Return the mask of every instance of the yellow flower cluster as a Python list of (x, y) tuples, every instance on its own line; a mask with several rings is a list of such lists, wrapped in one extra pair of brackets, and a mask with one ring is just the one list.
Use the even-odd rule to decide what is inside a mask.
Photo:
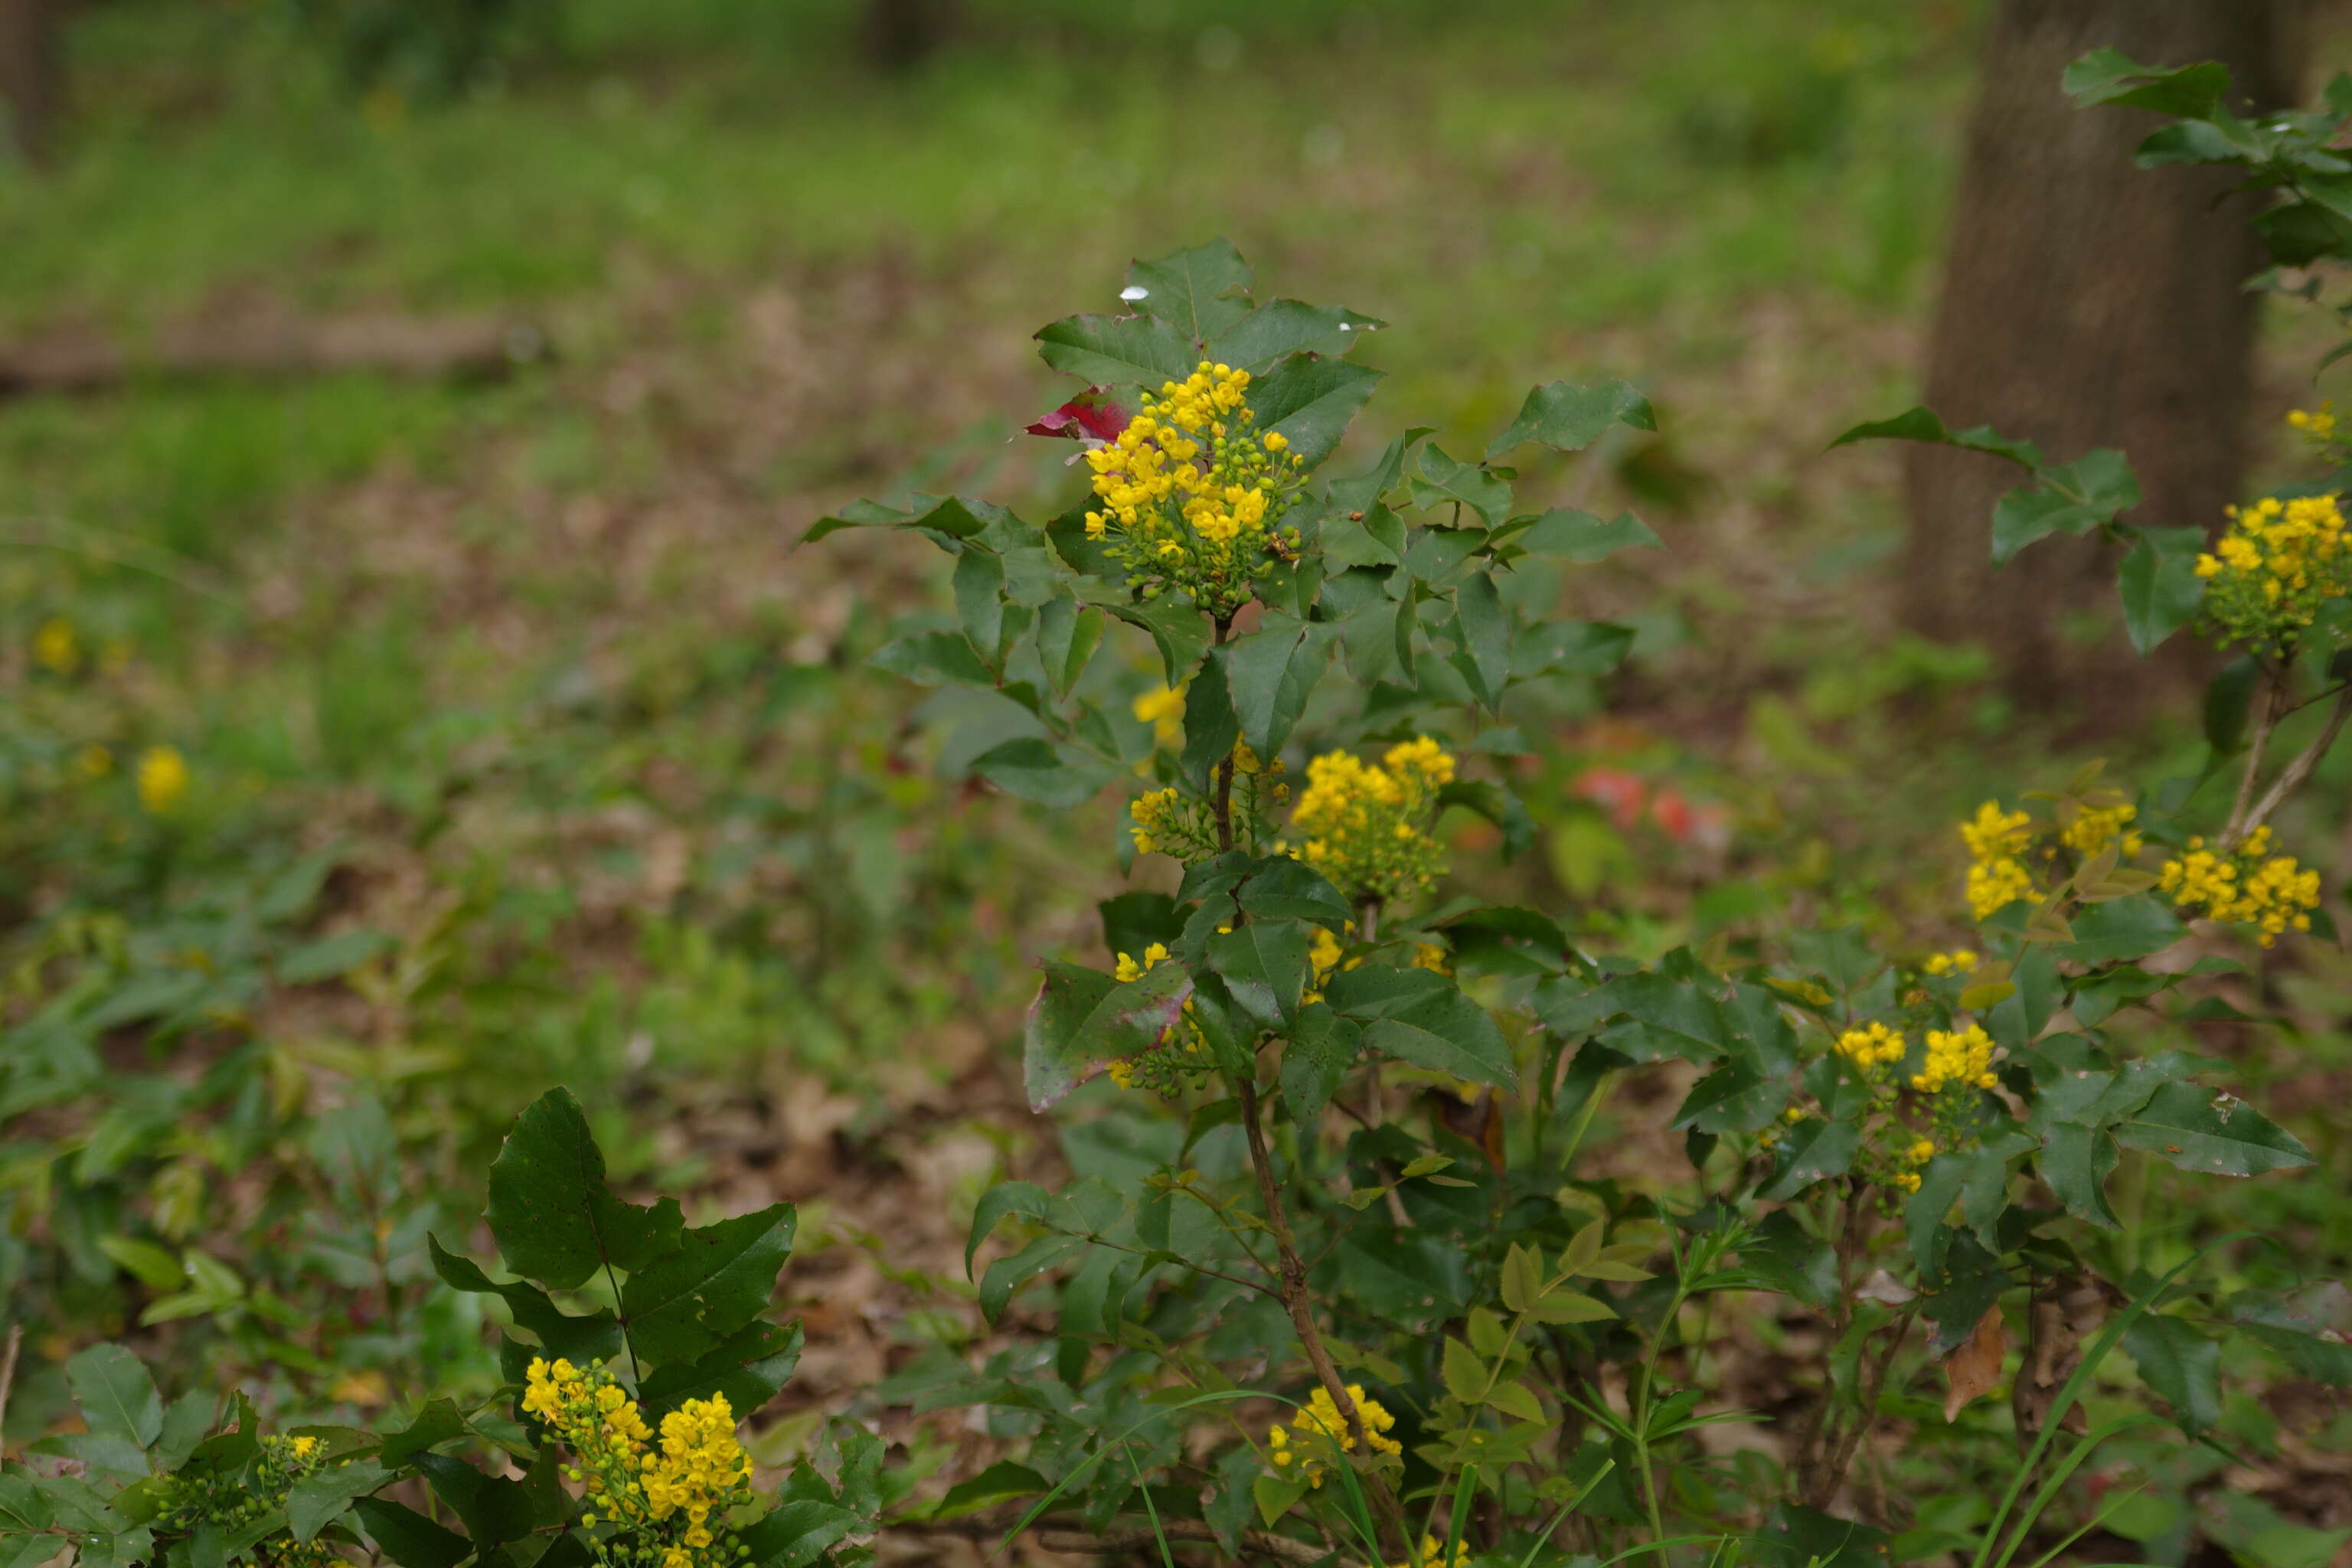
[(142, 805), (151, 814), (160, 816), (169, 814), (186, 795), (191, 774), (184, 755), (170, 744), (149, 747), (138, 760), (135, 788)]
[(1186, 699), (1182, 689), (1171, 689), (1162, 686), (1133, 699), (1131, 710), (1136, 721), (1153, 725), (1155, 744), (1162, 750), (1181, 747), (1184, 734), (1183, 724)]
[(1952, 1083), (1970, 1084), (1982, 1089), (1992, 1089), (1998, 1081), (1990, 1068), (1995, 1045), (1980, 1026), (1973, 1024), (1957, 1032), (1929, 1030), (1925, 1037), (1927, 1054), (1922, 1071), (1909, 1079), (1913, 1089), (1935, 1095)]
[(2333, 438), (2338, 423), (2330, 401), (2324, 401), (2316, 410), (2292, 409), (2285, 416), (2286, 423), (2316, 444), (2326, 444)]
[(1138, 854), (1152, 853), (1191, 836), (1182, 797), (1177, 787), (1171, 785), (1139, 797), (1129, 807), (1135, 826), (1130, 832)]
[(1967, 873), (1966, 892), (1973, 916), (1981, 921), (2018, 899), (2040, 900), (2021, 858), (2032, 838), (2031, 818), (2022, 811), (2004, 813), (1995, 801), (1983, 802), (1972, 821), (1961, 824), (1958, 829), (1973, 860)]
[(1931, 953), (1922, 963), (1922, 972), (1929, 976), (1963, 975), (1973, 973), (1980, 961), (1974, 951), (1962, 949), (1950, 952)]
[(2302, 869), (2293, 857), (2271, 855), (2272, 831), (2265, 826), (2255, 828), (2226, 857), (2208, 848), (2202, 837), (2190, 837), (2181, 858), (2166, 861), (2159, 875), (2158, 890), (2172, 895), (2178, 907), (2221, 922), (2252, 924), (2258, 927), (2260, 945), (2271, 946), (2284, 930), (2307, 931), (2320, 900), (2320, 878), (2316, 869)]
[(2322, 603), (2352, 591), (2352, 544), (2346, 538), (2346, 521), (2336, 494), (2284, 500), (2267, 498), (2248, 507), (2229, 509), (2232, 523), (2210, 553), (2199, 555), (2194, 571), (2208, 583), (2200, 617), (2224, 642), (2235, 640), (2258, 647), (2279, 647), (2314, 622)]
[(1204, 362), (1184, 382), (1166, 382), (1113, 441), (1086, 454), (1100, 509), (1086, 512), (1087, 536), (1109, 543), (1111, 555), (1149, 598), (1170, 585), (1185, 591), (1213, 616), (1223, 618), (1250, 596), (1250, 581), (1267, 556), (1275, 525), (1297, 500), (1304, 468), (1280, 431), (1256, 432), (1246, 397), (1248, 372)]
[(53, 673), (61, 676), (71, 675), (81, 662), (79, 643), (73, 624), (61, 617), (54, 617), (43, 623), (35, 635), (32, 647), (36, 661)]
[(2136, 820), (2137, 808), (2127, 803), (2105, 807), (2082, 806), (2060, 836), (2063, 844), (2086, 859), (2104, 851), (2110, 844), (2117, 844), (2120, 858), (2128, 858), (2138, 854), (2145, 845), (2144, 835), (2128, 826)]
[[(1353, 1451), (1356, 1441), (1327, 1390), (1318, 1386), (1311, 1394), (1307, 1405), (1291, 1418), (1289, 1433), (1278, 1425), (1267, 1433), (1272, 1462), (1279, 1469), (1298, 1462), (1311, 1486), (1320, 1488), (1330, 1450)], [(1384, 1435), (1395, 1425), (1395, 1417), (1375, 1400), (1369, 1398), (1360, 1384), (1350, 1384), (1345, 1389), (1358, 1414), (1369, 1447), (1375, 1453), (1394, 1455), (1402, 1453), (1402, 1443)]]
[(1904, 1037), (1883, 1023), (1874, 1022), (1865, 1026), (1846, 1031), (1835, 1041), (1835, 1048), (1867, 1077), (1874, 1076), (1880, 1068), (1901, 1060), (1908, 1048)]
[(1290, 826), (1304, 841), (1290, 852), (1307, 861), (1349, 896), (1387, 899), (1430, 885), (1444, 868), (1444, 850), (1432, 833), (1438, 792), (1455, 776), (1455, 759), (1433, 739), (1425, 736), (1391, 747), (1380, 764), (1368, 764), (1348, 752), (1333, 752), (1313, 759)]
[[(1420, 1561), (1421, 1568), (1463, 1568), (1470, 1561), (1467, 1542), (1458, 1542), (1450, 1556), (1445, 1553), (1443, 1542), (1433, 1534), (1424, 1533), (1421, 1541)], [(1410, 1563), (1389, 1564), (1387, 1568), (1412, 1568)]]
[(658, 1449), (636, 1405), (603, 1367), (581, 1370), (566, 1360), (534, 1359), (527, 1368), (523, 1409), (544, 1423), (578, 1460), (566, 1473), (582, 1483), (592, 1504), (582, 1522), (611, 1526), (615, 1539), (592, 1538), (601, 1563), (628, 1563), (642, 1568), (724, 1568), (730, 1559), (722, 1542), (725, 1514), (751, 1499), (751, 1462), (734, 1435), (735, 1415), (724, 1394), (688, 1400), (663, 1417)]

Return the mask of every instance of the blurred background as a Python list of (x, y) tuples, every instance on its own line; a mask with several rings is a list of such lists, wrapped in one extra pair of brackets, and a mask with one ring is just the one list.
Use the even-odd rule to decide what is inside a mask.
[[(416, 1365), (480, 1365), (478, 1301), (428, 1291), (420, 1238), (472, 1223), (478, 1162), (524, 1100), (557, 1080), (582, 1094), (623, 1172), (723, 1205), (801, 1200), (812, 1352), (791, 1398), (819, 1404), (881, 1373), (930, 1271), (960, 1280), (961, 1216), (986, 1181), (1068, 1155), (1021, 1107), (1006, 1065), (1039, 953), (1092, 955), (1123, 803), (1047, 819), (961, 778), (997, 730), (861, 662), (945, 598), (944, 556), (851, 535), (795, 550), (810, 521), (856, 495), (959, 489), (1049, 516), (1076, 490), (1066, 445), (1017, 433), (1070, 393), (1031, 353), (1037, 324), (1115, 303), (1127, 260), (1228, 234), (1256, 266), (1261, 292), (1348, 303), (1389, 323), (1357, 356), (1390, 373), (1353, 449), (1423, 422), (1475, 440), (1541, 380), (1629, 377), (1658, 405), (1661, 428), (1525, 470), (1554, 504), (1638, 510), (1666, 542), (1576, 574), (1562, 607), (1636, 629), (1629, 666), (1525, 721), (1538, 849), (1507, 867), (1475, 825), (1457, 836), (1456, 877), (1558, 912), (1601, 948), (1734, 953), (1796, 920), (1858, 922), (1927, 944), (1962, 936), (1957, 820), (1990, 794), (2056, 786), (2095, 757), (2129, 783), (2200, 765), (2194, 666), (2120, 662), (2108, 586), (2055, 550), (1991, 586), (1979, 563), (1999, 477), (1950, 455), (1824, 447), (1846, 426), (1921, 401), (2074, 451), (2122, 445), (2149, 484), (2142, 521), (2200, 522), (2294, 462), (2285, 429), (2333, 318), (2251, 291), (2246, 214), (2192, 173), (2134, 170), (2132, 115), (2068, 108), (2059, 69), (2104, 43), (2162, 63), (2223, 58), (2261, 101), (2300, 100), (2352, 55), (2344, 9), (2278, 0), (0, 0), (0, 82), (14, 124), (0, 203), (0, 1286), (51, 1350), (142, 1325), (186, 1365), (271, 1377), (297, 1406), (394, 1401)], [(2298, 1225), (2341, 1258), (2352, 1218), (2326, 1210), (2352, 1152), (2320, 1115), (2352, 1073), (2341, 955), (2310, 942), (2278, 966), (2302, 1048), (2243, 1065), (2337, 1177), (2242, 1188), (2245, 1223)], [(2287, 838), (2337, 887), (2352, 867), (2342, 756)], [(5, 1414), (10, 1436), (40, 1431), (62, 1397), (54, 1373), (29, 1365)]]

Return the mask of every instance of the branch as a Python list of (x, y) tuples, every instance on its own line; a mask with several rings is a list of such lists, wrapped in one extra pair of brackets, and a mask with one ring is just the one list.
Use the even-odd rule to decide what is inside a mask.
[(2233, 847), (2245, 829), (2244, 825), (2271, 731), (2280, 715), (2281, 700), (2284, 694), (2284, 671), (2267, 679), (2263, 701), (2248, 744), (2247, 756), (2230, 814), (2220, 838), (2224, 848)]
[(2258, 828), (2309, 776), (2332, 746), (2352, 712), (2352, 686), (2347, 686), (2338, 696), (2318, 737), (2291, 762), (2239, 826), (2236, 835), (2224, 838), (2223, 848), (2233, 848), (2238, 839)]

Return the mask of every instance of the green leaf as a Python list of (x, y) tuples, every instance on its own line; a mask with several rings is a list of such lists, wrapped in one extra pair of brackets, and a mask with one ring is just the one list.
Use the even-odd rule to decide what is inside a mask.
[(1313, 1129), (1345, 1073), (1358, 1057), (1360, 1042), (1360, 1027), (1351, 1020), (1341, 1019), (1328, 1005), (1318, 1003), (1302, 1009), (1283, 1048), (1278, 1081), (1292, 1121), (1301, 1128)]
[(1490, 463), (1531, 440), (1561, 451), (1580, 451), (1614, 424), (1653, 432), (1656, 427), (1654, 412), (1645, 398), (1628, 383), (1613, 382), (1584, 385), (1556, 382), (1531, 389), (1513, 423), (1489, 444), (1485, 456)]
[(2125, 1332), (2122, 1345), (2137, 1364), (2143, 1381), (2169, 1405), (2183, 1433), (2193, 1440), (2219, 1424), (2222, 1414), (2219, 1380), (2221, 1346), (2181, 1318), (2148, 1313), (2138, 1318)]
[(1496, 709), (1511, 673), (1511, 624), (1492, 575), (1481, 572), (1464, 580), (1455, 594), (1461, 643), (1471, 660), (1484, 690), (1484, 703), (1489, 710)]
[(1314, 687), (1328, 665), (1332, 631), (1323, 626), (1304, 626), (1269, 616), (1267, 626), (1226, 645), (1221, 656), (1241, 736), (1263, 760), (1273, 760), (1288, 738)]
[(604, 1265), (635, 1271), (677, 1247), (682, 1222), (677, 1200), (667, 1198), (649, 1207), (626, 1204), (614, 1197), (604, 1183), (604, 1163), (579, 1102), (566, 1088), (551, 1090), (522, 1112), (489, 1171), (487, 1218), (502, 1257), (511, 1271), (555, 1289), (576, 1289)]
[(957, 542), (973, 537), (1000, 523), (1018, 524), (1011, 512), (992, 503), (962, 498), (937, 498), (920, 494), (910, 497), (909, 508), (895, 509), (862, 500), (844, 508), (840, 513), (820, 519), (803, 538), (802, 543), (814, 542), (837, 531), (850, 528), (880, 527), (919, 531), (945, 549), (955, 549)]
[(2008, 491), (1996, 502), (1991, 527), (1991, 559), (1996, 566), (2004, 566), (2027, 546), (2054, 532), (2084, 533), (2102, 521), (2096, 513), (2052, 489), (2023, 487)]
[(1032, 1240), (1016, 1252), (995, 1261), (984, 1273), (978, 1292), (978, 1301), (988, 1322), (998, 1321), (1019, 1287), (1084, 1249), (1088, 1244), (1084, 1237), (1052, 1233)]
[(394, 945), (393, 938), (381, 931), (352, 929), (289, 948), (277, 961), (274, 967), (278, 983), (290, 986), (313, 984), (345, 975)]
[(807, 1568), (820, 1561), (828, 1549), (853, 1532), (870, 1527), (866, 1518), (825, 1498), (802, 1497), (791, 1500), (735, 1533), (736, 1543), (744, 1548), (743, 1568)]
[(1048, 1491), (1052, 1486), (1044, 1476), (1021, 1464), (1000, 1460), (980, 1473), (950, 1488), (936, 1505), (925, 1511), (924, 1517), (934, 1521), (954, 1519), (983, 1510), (997, 1503)]
[(2339, 1282), (2323, 1281), (2286, 1294), (2248, 1290), (2232, 1297), (2229, 1304), (2231, 1320), (2248, 1335), (2282, 1358), (2302, 1375), (2341, 1388), (2352, 1386), (2352, 1297)]
[(2081, 109), (2112, 103), (2189, 119), (2211, 117), (2226, 98), (2231, 82), (2228, 68), (2210, 61), (2168, 70), (2139, 64), (2112, 47), (2091, 51), (2065, 68), (2061, 85)]
[(1505, 521), (1513, 504), (1513, 489), (1507, 479), (1482, 466), (1460, 462), (1433, 444), (1423, 447), (1419, 458), (1420, 472), (1411, 486), (1415, 503), (1425, 508), (1452, 503), (1467, 508), (1489, 530)]
[(425, 1475), (435, 1495), (453, 1510), (464, 1523), (476, 1551), (487, 1555), (496, 1545), (529, 1537), (536, 1524), (533, 1499), (520, 1482), (507, 1477), (488, 1475), (462, 1458), (436, 1453), (416, 1455), (415, 1465)]
[(2115, 1129), (2116, 1139), (2122, 1145), (2158, 1154), (2180, 1169), (2242, 1177), (2312, 1164), (2313, 1157), (2300, 1142), (2232, 1094), (2175, 1081), (2158, 1088), (2144, 1107)]
[(1305, 921), (1339, 932), (1354, 917), (1353, 908), (1331, 883), (1307, 863), (1286, 857), (1275, 857), (1255, 863), (1235, 892), (1240, 910), (1254, 919), (1268, 921)]
[(2074, 940), (2055, 946), (2055, 957), (2090, 965), (2138, 958), (2167, 949), (2185, 933), (2185, 929), (2168, 906), (2153, 896), (2138, 895), (2095, 903), (2081, 910), (2070, 921)]
[(429, 1255), (438, 1278), (452, 1288), (464, 1292), (495, 1294), (506, 1300), (517, 1326), (532, 1334), (550, 1356), (568, 1359), (582, 1364), (611, 1358), (619, 1352), (622, 1342), (620, 1324), (609, 1308), (579, 1317), (564, 1313), (545, 1291), (525, 1281), (493, 1282), (474, 1261), (446, 1250), (435, 1237), (428, 1236)]
[(2190, 619), (2202, 595), (2204, 584), (2195, 574), (2196, 560), (2205, 542), (2204, 531), (2196, 527), (2144, 528), (2119, 566), (2119, 581), (2125, 609), (2126, 626), (2136, 651), (2144, 657)]
[(352, 1510), (376, 1551), (403, 1568), (453, 1568), (474, 1553), (470, 1542), (405, 1506), (384, 1499), (371, 1497), (358, 1500)]
[(1441, 1370), (1443, 1383), (1449, 1394), (1466, 1404), (1475, 1404), (1487, 1380), (1485, 1364), (1463, 1342), (1447, 1335), (1442, 1342)]
[(2042, 1177), (2070, 1214), (2105, 1228), (2120, 1228), (2105, 1193), (2105, 1182), (2120, 1158), (2115, 1143), (2106, 1132), (2071, 1122), (2050, 1125), (2042, 1133), (2042, 1152), (2040, 1163)]
[[(0, 1470), (0, 1532), (38, 1532), (47, 1531), (54, 1518), (53, 1510), (40, 1489), (24, 1475)], [(61, 1552), (67, 1543), (60, 1539), (57, 1549)]]
[(1542, 674), (1603, 675), (1616, 668), (1634, 644), (1634, 628), (1601, 622), (1579, 621), (1547, 621), (1527, 628), (1514, 642), (1510, 661), (1512, 668), (1522, 679)]
[(1113, 316), (1082, 313), (1053, 323), (1036, 332), (1040, 356), (1052, 368), (1082, 377), (1095, 387), (1145, 386), (1155, 390), (1167, 380), (1184, 381), (1200, 363), (1197, 349), (1185, 329), (1155, 316)]
[(1591, 563), (1626, 548), (1651, 547), (1664, 548), (1662, 539), (1631, 511), (1623, 511), (1606, 522), (1593, 513), (1571, 509), (1554, 509), (1544, 513), (1511, 541), (1534, 553), (1560, 556), (1577, 563)]
[(1278, 430), (1307, 468), (1313, 468), (1335, 450), (1352, 419), (1369, 397), (1382, 374), (1345, 361), (1299, 353), (1286, 357), (1252, 383), (1247, 398), (1260, 430)]
[(1119, 771), (1111, 765), (1096, 761), (1076, 747), (1033, 736), (1013, 738), (992, 746), (971, 761), (971, 772), (1015, 797), (1056, 809), (1069, 809), (1091, 800)]
[(1056, 699), (1066, 699), (1085, 671), (1100, 642), (1108, 619), (1103, 609), (1095, 605), (1079, 606), (1071, 597), (1056, 597), (1048, 601), (1038, 613), (1036, 643), (1051, 691)]
[(797, 1214), (792, 1205), (780, 1203), (749, 1215), (684, 1231), (676, 1250), (633, 1273), (621, 1290), (623, 1324), (633, 1347), (642, 1355), (660, 1362), (689, 1361), (709, 1352), (766, 1311), (783, 1265), (791, 1255)]
[(1507, 1248), (1499, 1280), (1501, 1295), (1507, 1308), (1515, 1312), (1529, 1311), (1544, 1294), (1544, 1282), (1540, 1265), (1528, 1248), (1515, 1242)]
[(142, 1450), (154, 1444), (163, 1430), (163, 1401), (144, 1366), (133, 1353), (120, 1345), (100, 1344), (78, 1352), (66, 1363), (68, 1384), (89, 1430), (94, 1433), (120, 1437)]
[(1202, 611), (1186, 602), (1160, 598), (1141, 604), (1107, 606), (1114, 616), (1148, 632), (1161, 656), (1165, 684), (1172, 688), (1181, 686), (1190, 678), (1210, 643), (1211, 629)]
[(1366, 333), (1386, 324), (1343, 307), (1315, 306), (1290, 300), (1276, 300), (1246, 314), (1210, 343), (1206, 357), (1255, 374), (1292, 353), (1303, 352), (1335, 357), (1346, 355)]
[(1191, 362), (1174, 374), (1177, 380), (1188, 375), (1205, 354), (1207, 342), (1247, 320), (1253, 313), (1248, 297), (1254, 285), (1253, 272), (1231, 241), (1222, 237), (1155, 260), (1135, 260), (1128, 270), (1129, 299), (1143, 311), (1178, 327), (1191, 344)]
[(795, 1369), (803, 1345), (802, 1324), (781, 1325), (762, 1321), (747, 1324), (694, 1362), (664, 1365), (646, 1373), (638, 1386), (639, 1400), (649, 1422), (658, 1425), (659, 1419), (688, 1400), (724, 1394), (740, 1419), (751, 1419), (773, 1399)]
[(467, 1429), (465, 1419), (452, 1400), (439, 1397), (425, 1405), (406, 1428), (383, 1436), (378, 1453), (379, 1462), (389, 1468), (402, 1467), (413, 1457), (464, 1435)]
[(961, 632), (933, 631), (894, 639), (876, 651), (866, 661), (873, 667), (925, 686), (953, 684), (992, 688), (995, 679), (966, 637)]
[(1005, 574), (1003, 559), (987, 549), (970, 547), (958, 553), (952, 575), (952, 593), (964, 634), (971, 647), (992, 670), (998, 666), (1001, 635), (1003, 628)]
[(1252, 1496), (1262, 1523), (1271, 1530), (1309, 1490), (1308, 1481), (1286, 1476), (1266, 1470), (1256, 1476), (1252, 1483)]
[(1441, 810), (1456, 805), (1471, 811), (1502, 830), (1502, 855), (1506, 861), (1513, 860), (1534, 847), (1536, 833), (1535, 822), (1517, 795), (1506, 786), (1492, 781), (1457, 780), (1441, 787), (1436, 799)]
[[(1421, 998), (1386, 1008), (1365, 1025), (1362, 1043), (1406, 1061), (1464, 1079), (1516, 1091), (1518, 1079), (1508, 1044), (1486, 1011), (1450, 983), (1442, 982)], [(1351, 992), (1339, 983), (1349, 976), (1379, 973), (1369, 966), (1335, 978), (1327, 994), (1342, 1013), (1352, 1010), (1339, 999)]]
[(373, 1459), (362, 1458), (322, 1468), (300, 1478), (288, 1490), (286, 1504), (289, 1526), (296, 1541), (307, 1542), (316, 1537), (320, 1530), (350, 1510), (354, 1499), (373, 1492), (392, 1479), (391, 1472)]
[(1774, 1202), (1791, 1198), (1818, 1183), (1843, 1174), (1850, 1170), (1860, 1145), (1861, 1129), (1853, 1122), (1810, 1120), (1795, 1127), (1779, 1147), (1779, 1158), (1775, 1176), (1759, 1190), (1759, 1196)]
[(1254, 921), (1232, 931), (1211, 934), (1206, 944), (1207, 965), (1224, 979), (1235, 1001), (1257, 1022), (1270, 1028), (1279, 1028), (1296, 1015), (1308, 973), (1308, 939), (1298, 922)]

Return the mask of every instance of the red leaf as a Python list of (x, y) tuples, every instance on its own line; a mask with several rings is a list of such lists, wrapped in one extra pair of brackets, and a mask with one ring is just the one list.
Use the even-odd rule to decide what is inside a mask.
[(1024, 428), (1025, 433), (1044, 437), (1055, 437), (1107, 442), (1116, 439), (1129, 419), (1118, 405), (1102, 397), (1098, 388), (1090, 391), (1068, 401)]

